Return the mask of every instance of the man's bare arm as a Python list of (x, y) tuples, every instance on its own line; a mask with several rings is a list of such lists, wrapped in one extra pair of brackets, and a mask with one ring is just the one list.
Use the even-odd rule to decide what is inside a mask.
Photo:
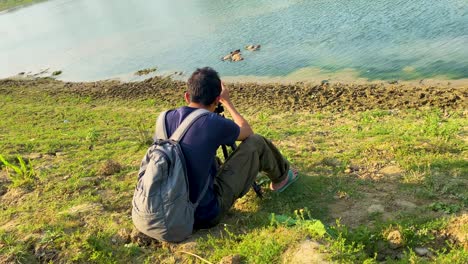
[(239, 136), (237, 140), (242, 141), (249, 137), (249, 136), (253, 134), (253, 131), (246, 119), (240, 114), (232, 103), (230, 99), (229, 90), (222, 83), (222, 91), (220, 95), (220, 101), (223, 105), (228, 111), (233, 119), (234, 122), (240, 127), (240, 131)]

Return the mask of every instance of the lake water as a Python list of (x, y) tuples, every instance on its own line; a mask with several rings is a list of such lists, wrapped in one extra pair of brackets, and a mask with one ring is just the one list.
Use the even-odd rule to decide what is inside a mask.
[[(243, 76), (247, 78), (267, 78), (274, 76), (289, 78), (321, 78), (335, 76), (375, 80), (436, 78), (445, 79), (468, 79), (468, 0), (373, 0), (319, 0), (299, 1), (259, 0), (255, 1), (199, 0), (146, 1), (142, 0), (54, 0), (0, 14), (0, 78), (26, 71), (36, 72), (41, 69), (62, 70), (61, 80), (96, 80), (117, 77), (127, 77), (137, 70), (157, 66), (159, 74), (168, 74), (175, 71), (192, 72), (196, 67), (211, 66), (218, 70), (222, 76)], [(256, 52), (242, 51), (245, 60), (234, 63), (220, 61), (221, 57), (233, 50), (240, 49), (249, 44), (262, 44), (261, 50)]]

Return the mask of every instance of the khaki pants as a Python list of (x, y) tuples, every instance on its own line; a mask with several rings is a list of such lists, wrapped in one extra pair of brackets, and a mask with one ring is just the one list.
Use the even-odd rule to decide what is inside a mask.
[(281, 154), (277, 148), (268, 140), (260, 135), (254, 134), (243, 141), (220, 168), (214, 182), (214, 190), (217, 196), (221, 211), (220, 215), (210, 223), (208, 225), (212, 226), (218, 224), (221, 219), (224, 215), (231, 207), (237, 199), (245, 195), (249, 191), (259, 172), (265, 172), (274, 184), (283, 181), (287, 176), (290, 164)]

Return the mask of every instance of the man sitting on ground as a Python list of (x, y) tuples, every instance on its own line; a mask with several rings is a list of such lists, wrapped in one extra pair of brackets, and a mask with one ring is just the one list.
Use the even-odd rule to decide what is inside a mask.
[[(188, 89), (184, 96), (188, 105), (168, 112), (165, 119), (168, 137), (170, 137), (185, 118), (195, 110), (201, 108), (212, 112), (196, 120), (186, 133), (180, 142), (185, 158), (189, 184), (190, 201), (195, 202), (200, 195), (207, 181), (209, 181), (208, 189), (195, 211), (195, 228), (207, 228), (218, 224), (223, 216), (230, 208), (236, 200), (247, 193), (259, 172), (265, 172), (272, 182), (270, 186), (271, 190), (281, 192), (297, 179), (297, 172), (291, 169), (288, 162), (271, 142), (263, 137), (254, 133), (249, 124), (236, 109), (230, 99), (229, 91), (222, 83), (217, 72), (211, 68), (205, 67), (195, 71), (188, 80)], [(243, 141), (218, 170), (216, 164), (216, 152), (220, 145), (232, 145), (237, 141)], [(233, 120), (227, 119), (213, 113), (219, 103), (222, 103), (224, 107), (230, 114)]]

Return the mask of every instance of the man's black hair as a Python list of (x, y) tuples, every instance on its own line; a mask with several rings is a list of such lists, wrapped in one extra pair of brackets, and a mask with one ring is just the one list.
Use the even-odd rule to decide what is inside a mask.
[(188, 94), (189, 92), (191, 102), (199, 103), (206, 106), (211, 105), (220, 94), (222, 89), (221, 86), (221, 81), (217, 72), (213, 69), (209, 67), (205, 67), (203, 68), (198, 68), (191, 76), (188, 81)]

